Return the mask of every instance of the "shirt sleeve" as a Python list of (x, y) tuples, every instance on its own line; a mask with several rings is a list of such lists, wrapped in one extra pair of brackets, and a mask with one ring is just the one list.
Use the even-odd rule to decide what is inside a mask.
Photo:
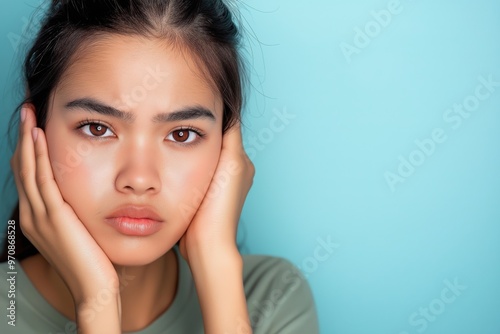
[(254, 282), (254, 292), (247, 301), (249, 308), (249, 315), (254, 334), (315, 334), (319, 333), (319, 328), (316, 308), (311, 289), (306, 279), (296, 266), (287, 260), (282, 258), (274, 257), (268, 257), (259, 267), (261, 274), (257, 289), (257, 283)]

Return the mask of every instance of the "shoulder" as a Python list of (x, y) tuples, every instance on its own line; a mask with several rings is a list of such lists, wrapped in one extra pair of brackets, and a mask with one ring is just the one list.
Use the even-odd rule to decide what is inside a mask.
[(307, 282), (297, 267), (288, 260), (284, 258), (264, 255), (243, 255), (243, 271), (245, 286), (248, 284), (253, 288), (257, 288), (257, 284), (261, 285), (262, 288), (269, 287), (286, 287), (290, 290), (296, 290), (303, 282), (307, 286)]
[(244, 285), (250, 319), (255, 333), (309, 333), (313, 334), (318, 332), (317, 314), (313, 296), (309, 284), (299, 269), (288, 260), (280, 257), (260, 255), (243, 255), (243, 271)]
[[(15, 259), (15, 263), (0, 262), (0, 275), (4, 278), (0, 280), (0, 304), (5, 306), (6, 315), (0, 323), (0, 333), (59, 333), (63, 328), (67, 329), (74, 324), (50, 306), (50, 305), (40, 294), (26, 274), (21, 263), (25, 263), (26, 259), (22, 260)], [(39, 274), (38, 277), (43, 276)]]

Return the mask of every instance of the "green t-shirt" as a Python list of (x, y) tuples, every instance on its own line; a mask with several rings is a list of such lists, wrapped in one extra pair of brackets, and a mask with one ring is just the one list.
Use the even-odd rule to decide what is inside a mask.
[[(276, 257), (256, 255), (243, 255), (244, 267), (244, 286), (249, 314), (254, 334), (292, 333), (303, 334), (314, 334), (319, 333), (316, 309), (309, 285), (298, 269), (285, 259)], [(76, 324), (64, 316), (51, 306), (36, 289), (23, 271), (20, 265), (16, 264), (15, 287), (15, 298), (9, 291), (12, 287), (7, 263), (0, 263), (0, 308), (4, 311), (0, 325), (0, 333), (28, 334), (32, 333), (55, 334), (69, 334), (76, 333)], [(143, 330), (134, 332), (126, 332), (132, 334), (147, 334), (184, 333), (193, 334), (204, 333), (201, 310), (190, 268), (174, 246), (179, 263), (179, 274), (178, 287), (174, 301), (164, 313)], [(10, 325), (13, 318), (8, 316), (13, 312), (9, 308), (11, 300), (15, 300), (15, 326)]]

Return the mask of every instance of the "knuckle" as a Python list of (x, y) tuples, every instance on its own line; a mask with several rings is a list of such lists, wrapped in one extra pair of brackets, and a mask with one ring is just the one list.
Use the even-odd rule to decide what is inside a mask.
[(32, 171), (30, 169), (26, 168), (23, 168), (19, 169), (19, 177), (22, 183), (26, 182), (31, 176), (32, 174)]
[(237, 174), (241, 174), (240, 175), (245, 173), (246, 167), (244, 161), (240, 160), (238, 160), (234, 162), (234, 168), (237, 172)]
[(36, 234), (31, 227), (25, 226), (27, 225), (20, 224), (20, 228), (23, 235), (32, 243), (33, 243), (33, 236), (36, 235)]
[(39, 159), (43, 159), (46, 155), (47, 154), (43, 151), (38, 151), (38, 149), (35, 153), (35, 156), (37, 160)]
[(253, 178), (254, 175), (255, 177), (255, 172), (256, 170), (254, 165), (251, 161), (248, 166), (249, 172)]
[(20, 210), (19, 221), (19, 225), (24, 235), (28, 236), (28, 235), (32, 234), (33, 228), (33, 226), (32, 221), (33, 221), (31, 213), (27, 212), (25, 211), (27, 210)]
[(43, 235), (43, 226), (46, 225), (41, 223), (46, 221), (46, 214), (41, 212), (35, 213), (31, 210), (27, 210), (23, 213), (19, 212), (19, 226), (26, 237), (31, 241), (35, 238), (37, 238), (41, 235)]
[(39, 187), (43, 187), (47, 185), (50, 181), (50, 178), (46, 175), (40, 175), (38, 176), (37, 177), (37, 183)]
[(249, 158), (249, 157), (245, 155), (244, 159), (243, 159), (242, 163), (248, 173), (254, 175), (255, 173), (255, 167), (253, 163)]

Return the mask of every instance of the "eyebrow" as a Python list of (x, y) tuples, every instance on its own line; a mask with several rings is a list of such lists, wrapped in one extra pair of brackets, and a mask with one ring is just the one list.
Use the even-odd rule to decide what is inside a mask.
[[(81, 98), (72, 101), (66, 104), (65, 108), (69, 110), (82, 109), (90, 112), (113, 117), (128, 122), (133, 122), (136, 116), (132, 113), (122, 111), (92, 98)], [(216, 119), (213, 112), (207, 108), (200, 105), (193, 105), (168, 113), (161, 113), (157, 114), (153, 117), (152, 121), (156, 123), (181, 121), (204, 118), (214, 122)]]

